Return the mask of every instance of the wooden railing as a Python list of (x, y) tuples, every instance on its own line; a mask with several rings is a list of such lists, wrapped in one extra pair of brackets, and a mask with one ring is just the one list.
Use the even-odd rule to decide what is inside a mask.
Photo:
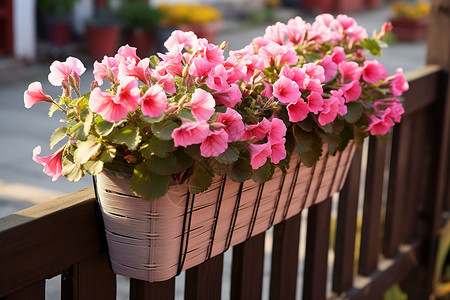
[[(405, 96), (406, 112), (402, 123), (394, 129), (392, 142), (369, 138), (367, 154), (360, 148), (357, 152), (344, 188), (336, 202), (331, 198), (307, 210), (307, 222), (302, 222), (305, 211), (274, 227), (269, 295), (270, 299), (295, 299), (298, 293), (297, 280), (302, 272), (302, 299), (377, 299), (392, 285), (399, 282), (411, 299), (427, 299), (432, 292), (432, 276), (442, 210), (450, 208), (448, 196), (448, 157), (450, 129), (450, 97), (446, 91), (448, 83), (444, 72), (437, 67), (430, 66), (408, 75), (410, 89)], [(109, 268), (101, 220), (92, 188), (86, 189), (30, 208), (0, 219), (0, 298), (15, 299), (45, 299), (45, 280), (61, 273), (61, 299), (116, 299), (116, 277)], [(261, 299), (263, 287), (265, 232), (237, 246), (232, 250), (230, 299)], [(224, 260), (223, 253), (200, 265), (186, 271), (184, 293), (186, 299), (220, 299), (222, 292), (222, 279)], [(175, 299), (175, 278), (164, 282), (151, 283), (130, 279), (130, 299)], [(305, 251), (303, 273), (299, 268), (299, 245), (304, 245)], [(327, 275), (333, 269), (330, 293), (327, 289)], [(337, 220), (331, 215), (333, 203), (337, 203)], [(302, 240), (300, 230), (306, 224), (306, 239)], [(359, 197), (361, 187), (364, 187), (364, 197)], [(334, 253), (334, 261), (330, 261), (330, 252)], [(368, 163), (362, 167), (362, 160)]]

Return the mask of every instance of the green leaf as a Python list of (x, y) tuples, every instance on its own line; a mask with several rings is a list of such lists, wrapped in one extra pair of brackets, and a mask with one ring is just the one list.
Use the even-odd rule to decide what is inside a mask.
[(153, 124), (151, 128), (153, 133), (159, 138), (163, 140), (168, 140), (172, 139), (172, 134), (173, 130), (180, 126), (176, 123), (172, 121), (167, 121), (162, 124), (161, 123), (157, 123)]
[(256, 182), (262, 183), (267, 181), (268, 180), (272, 177), (274, 170), (274, 169), (269, 159), (270, 158), (268, 158), (265, 164), (256, 170), (253, 170), (253, 173), (251, 178)]
[(195, 194), (197, 194), (205, 191), (209, 188), (212, 183), (214, 174), (203, 164), (202, 163), (198, 163), (193, 165), (193, 173), (190, 178), (189, 177), (188, 184), (189, 192)]
[(149, 141), (148, 143), (150, 148), (153, 153), (154, 154), (161, 157), (164, 157), (168, 155), (168, 153), (175, 151), (177, 149), (174, 147), (174, 143), (172, 139), (168, 140), (162, 140), (155, 136), (153, 136)]
[(341, 141), (341, 138), (338, 136), (332, 134), (320, 133), (319, 132), (319, 136), (328, 144), (328, 147), (330, 154), (334, 155), (336, 152), (339, 145)]
[(87, 122), (91, 123), (92, 122), (93, 114), (88, 108), (84, 108), (86, 109), (82, 109), (80, 113), (80, 118), (82, 122)]
[(296, 139), (297, 144), (295, 148), (295, 151), (300, 154), (313, 150), (314, 145), (316, 148), (318, 144), (320, 148), (321, 143), (320, 139), (314, 134), (309, 132), (306, 132), (299, 128), (300, 127), (295, 126), (294, 129), (294, 135)]
[(354, 137), (355, 144), (359, 146), (362, 146), (364, 142), (364, 138), (368, 135), (367, 134), (363, 129), (358, 127), (354, 127), (353, 133)]
[(157, 66), (160, 60), (159, 59), (156, 55), (152, 55), (151, 57), (150, 55), (149, 62), (150, 60), (150, 64), (154, 69)]
[(151, 172), (146, 167), (145, 163), (141, 163), (134, 168), (132, 177), (130, 181), (130, 185), (133, 191), (136, 195), (140, 196), (145, 200), (153, 200), (163, 196), (167, 193), (172, 178), (168, 175), (158, 175)]
[(62, 175), (66, 177), (69, 181), (76, 182), (80, 180), (84, 175), (84, 173), (81, 168), (79, 164), (75, 164), (71, 155), (67, 155), (69, 156), (64, 156), (62, 159)]
[(186, 169), (191, 167), (193, 164), (193, 159), (188, 155), (186, 153), (183, 148), (177, 148), (177, 150), (173, 153), (174, 155), (177, 159), (177, 163), (179, 167), (180, 170)]
[(160, 122), (164, 119), (165, 115), (165, 113), (164, 113), (157, 117), (151, 117), (146, 115), (142, 115), (142, 120), (147, 123), (150, 124), (151, 124), (155, 123)]
[(94, 137), (90, 136), (87, 140), (88, 141), (78, 141), (76, 144), (77, 147), (74, 153), (74, 161), (76, 164), (80, 164), (80, 165), (85, 163), (89, 160), (95, 155), (96, 155), (101, 146), (101, 142), (100, 144)]
[(182, 118), (191, 121), (196, 121), (196, 120), (191, 111), (187, 109), (184, 108), (178, 111), (178, 115)]
[(239, 157), (239, 153), (240, 153), (238, 149), (232, 145), (230, 145), (225, 151), (216, 157), (216, 159), (220, 162), (225, 164), (229, 164), (233, 163), (237, 161)]
[(195, 160), (200, 161), (205, 157), (201, 156), (200, 145), (196, 144), (197, 145), (190, 145), (185, 148), (184, 152), (188, 155)]
[(50, 138), (50, 149), (54, 149), (52, 148), (59, 142), (66, 137), (67, 129), (66, 127), (58, 127), (53, 133)]
[(103, 165), (104, 165), (103, 161), (99, 160), (90, 160), (83, 165), (85, 170), (85, 171), (91, 175), (97, 175), (101, 173), (103, 169)]
[(253, 171), (250, 162), (247, 158), (243, 157), (241, 157), (233, 164), (233, 168), (227, 174), (232, 180), (238, 182), (242, 182), (251, 178)]
[(114, 142), (118, 144), (124, 144), (131, 150), (136, 150), (142, 138), (139, 132), (138, 128), (132, 125), (127, 125), (127, 126), (111, 134), (108, 138), (109, 138)]
[(98, 134), (102, 136), (106, 136), (110, 134), (114, 129), (115, 128), (115, 124), (104, 120), (103, 119), (101, 116), (98, 116), (95, 123), (95, 128)]
[(308, 167), (312, 167), (319, 159), (322, 154), (322, 147), (317, 147), (314, 143), (313, 149), (307, 152), (305, 152), (301, 154), (300, 155), (301, 162), (306, 166)]
[(109, 163), (110, 162), (115, 158), (116, 154), (117, 151), (115, 147), (110, 145), (105, 145), (105, 149), (101, 152), (99, 159), (105, 163)]
[(81, 141), (86, 141), (89, 135), (89, 133), (91, 126), (91, 122), (89, 119), (88, 122), (80, 122), (71, 128), (71, 134), (74, 139)]
[(207, 161), (213, 172), (218, 175), (224, 175), (232, 169), (233, 165), (231, 164), (224, 163), (218, 160), (217, 157), (210, 157)]
[(299, 127), (305, 131), (310, 132), (313, 130), (315, 123), (313, 119), (309, 117), (306, 118), (306, 119), (300, 122), (296, 123)]
[(215, 110), (216, 113), (226, 113), (227, 107), (223, 105), (216, 105)]
[(59, 110), (59, 108), (56, 104), (52, 103), (49, 109), (49, 110), (48, 116), (51, 117), (52, 117), (55, 112)]
[(363, 112), (363, 109), (361, 104), (357, 102), (350, 102), (346, 104), (347, 106), (347, 114), (341, 117), (347, 122), (350, 123), (354, 123), (359, 120)]
[(364, 48), (365, 48), (370, 51), (370, 53), (377, 56), (381, 55), (381, 49), (379, 44), (376, 40), (372, 39), (364, 39), (362, 44)]
[(162, 158), (154, 155), (147, 159), (146, 164), (147, 168), (149, 171), (159, 175), (168, 175), (176, 173), (179, 171), (176, 157), (173, 155), (169, 155), (168, 157), (164, 158)]

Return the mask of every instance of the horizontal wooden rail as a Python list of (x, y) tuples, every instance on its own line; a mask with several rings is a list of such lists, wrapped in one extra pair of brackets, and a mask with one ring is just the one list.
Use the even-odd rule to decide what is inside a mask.
[(69, 194), (58, 199), (37, 205), (0, 219), (0, 283), (0, 298), (11, 294), (40, 280), (53, 277), (70, 268), (73, 264), (97, 255), (104, 251), (102, 227), (93, 190), (90, 188)]

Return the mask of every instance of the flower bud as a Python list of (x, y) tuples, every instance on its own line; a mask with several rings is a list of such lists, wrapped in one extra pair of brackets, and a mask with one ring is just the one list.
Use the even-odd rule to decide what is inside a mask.
[(224, 41), (220, 44), (219, 48), (222, 50), (224, 50), (228, 45), (229, 44), (225, 41)]
[(111, 69), (107, 69), (106, 76), (107, 80), (112, 84), (116, 83), (115, 82), (115, 78), (113, 73)]
[(185, 78), (188, 76), (189, 72), (189, 64), (186, 64), (183, 69), (182, 73), (182, 77)]
[(219, 130), (226, 127), (226, 125), (222, 123), (218, 122), (214, 122), (210, 124), (210, 130), (214, 131), (215, 130)]
[(90, 90), (92, 91), (99, 86), (97, 81), (95, 79), (90, 85)]
[(178, 105), (171, 105), (171, 107), (170, 105), (166, 111), (166, 114), (170, 114), (173, 113), (179, 108)]
[(70, 97), (71, 93), (70, 92), (70, 88), (67, 82), (66, 81), (62, 81), (61, 86), (62, 86), (63, 94), (64, 97)]

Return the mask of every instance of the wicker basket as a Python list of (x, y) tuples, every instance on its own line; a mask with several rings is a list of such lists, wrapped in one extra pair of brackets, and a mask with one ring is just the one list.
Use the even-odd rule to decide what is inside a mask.
[(353, 142), (341, 153), (331, 156), (326, 150), (320, 160), (310, 169), (300, 163), (298, 156), (293, 157), (288, 172), (284, 175), (278, 168), (271, 180), (261, 185), (251, 180), (241, 183), (234, 182), (227, 178), (216, 178), (208, 191), (195, 195), (187, 193), (187, 185), (173, 185), (165, 196), (154, 201), (144, 201), (133, 195), (129, 187), (129, 179), (115, 172), (105, 171), (97, 177), (97, 193), (104, 221), (111, 263), (114, 272), (121, 275), (151, 282), (167, 280), (184, 270), (197, 265), (239, 243), (298, 213), (303, 209), (326, 199), (342, 188), (354, 153)]

